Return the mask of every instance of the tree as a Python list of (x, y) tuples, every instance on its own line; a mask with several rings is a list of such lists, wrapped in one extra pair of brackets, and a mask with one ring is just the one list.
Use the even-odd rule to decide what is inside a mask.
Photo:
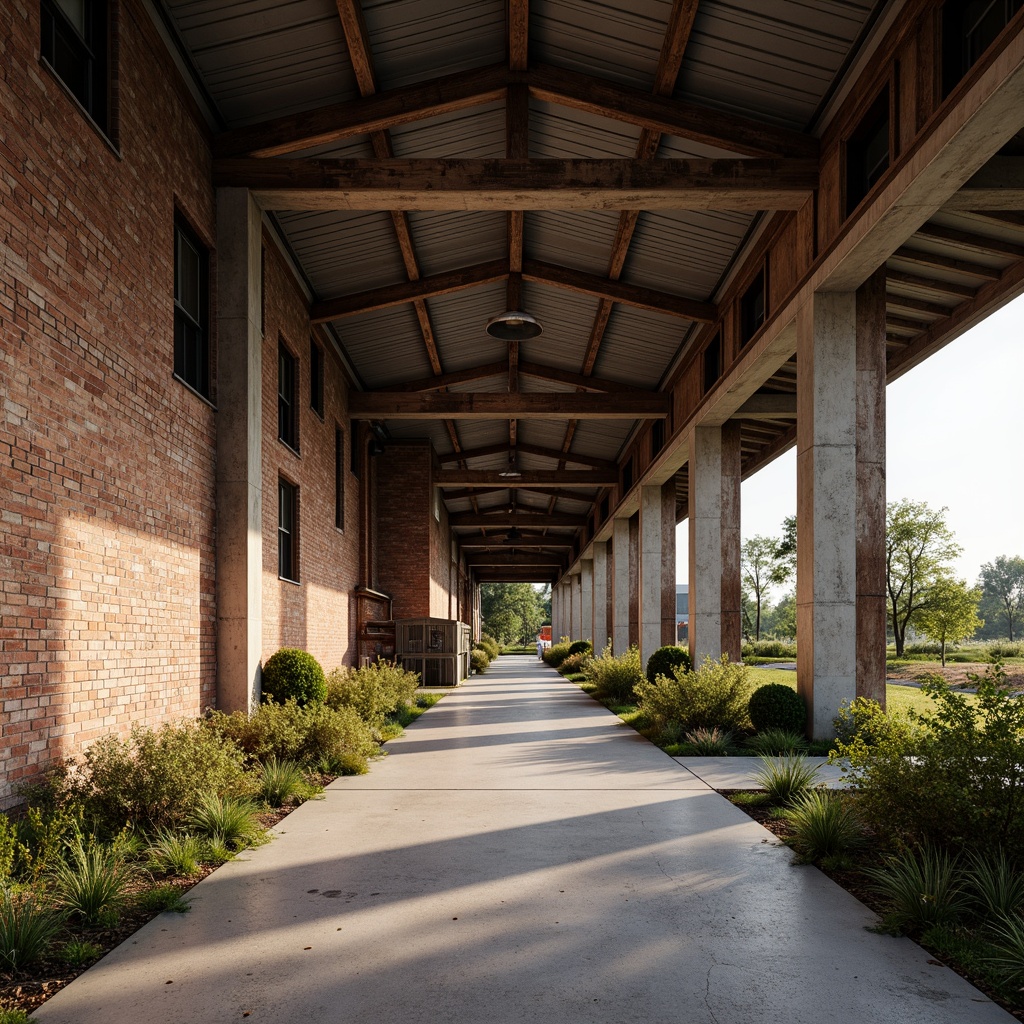
[(481, 612), (486, 631), (502, 644), (516, 642), (523, 644), (532, 642), (544, 620), (541, 595), (530, 583), (495, 583), (481, 585)]
[(772, 571), (772, 583), (783, 585), (789, 582), (796, 574), (797, 542), (797, 523), (795, 514), (784, 518), (782, 526), (782, 536), (776, 544), (775, 565)]
[(1014, 641), (1014, 626), (1024, 618), (1024, 558), (1018, 557), (997, 556), (994, 562), (981, 565), (979, 582), (983, 595), (997, 607), (999, 616), (1004, 617), (1010, 642)]
[(940, 577), (948, 575), (948, 565), (961, 551), (945, 521), (946, 507), (935, 511), (923, 502), (902, 500), (888, 504), (886, 528), (886, 581), (890, 618), (894, 636), (897, 656), (903, 656), (907, 628), (917, 613), (927, 605), (930, 591)]
[(778, 541), (762, 535), (755, 535), (743, 544), (741, 550), (741, 564), (742, 578), (752, 592), (755, 609), (754, 628), (755, 640), (760, 640), (760, 632), (762, 604), (773, 582), (773, 572), (777, 564)]
[(981, 592), (976, 589), (969, 589), (965, 581), (943, 575), (930, 588), (926, 605), (917, 612), (916, 626), (927, 638), (941, 645), (941, 664), (945, 666), (946, 643), (955, 644), (972, 636), (983, 624), (977, 613)]

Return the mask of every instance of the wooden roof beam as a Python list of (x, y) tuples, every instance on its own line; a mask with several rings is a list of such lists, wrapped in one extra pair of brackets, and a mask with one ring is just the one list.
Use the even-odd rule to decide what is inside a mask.
[(503, 360), (465, 369), (394, 384), (375, 390), (386, 392), (428, 392), (504, 374), (508, 364)]
[(503, 477), (498, 470), (471, 470), (453, 469), (436, 471), (433, 477), (433, 484), (437, 487), (486, 487), (528, 488), (536, 486), (568, 488), (595, 488), (613, 486), (618, 483), (618, 472), (595, 470), (572, 471), (566, 470), (519, 470), (520, 475), (516, 477)]
[(472, 567), (481, 566), (548, 566), (554, 568), (565, 568), (565, 560), (563, 556), (552, 553), (543, 553), (519, 550), (516, 543), (516, 550), (510, 550), (514, 545), (510, 545), (503, 551), (485, 551), (467, 555), (467, 565)]
[[(553, 459), (554, 461), (564, 460), (574, 464), (582, 465), (601, 470), (614, 470), (618, 467), (614, 461), (574, 454), (568, 455), (557, 449), (525, 443), (521, 443), (516, 447), (519, 452)], [(446, 453), (438, 455), (438, 461), (443, 464), (448, 462), (459, 461), (502, 454), (508, 456), (510, 449), (507, 441), (495, 444), (469, 449), (458, 452)]]
[(971, 178), (944, 206), (944, 210), (961, 211), (1019, 211), (1024, 209), (1024, 156), (995, 156)]
[(355, 419), (564, 419), (568, 418), (601, 419), (665, 419), (669, 414), (670, 394), (659, 392), (604, 394), (577, 393), (427, 392), (353, 392), (349, 401), (349, 415)]
[[(521, 533), (514, 545), (518, 548), (571, 548), (573, 544), (573, 537), (564, 535), (558, 536), (547, 534), (530, 535)], [(495, 548), (506, 548), (510, 546), (502, 535), (487, 535), (485, 536), (468, 536), (459, 538), (460, 547), (467, 550)]]
[(477, 513), (450, 513), (449, 522), (452, 527), (509, 529), (513, 526), (524, 529), (569, 528), (580, 528), (589, 521), (589, 517), (562, 513), (551, 513), (529, 512), (519, 509), (512, 512), (501, 510)]

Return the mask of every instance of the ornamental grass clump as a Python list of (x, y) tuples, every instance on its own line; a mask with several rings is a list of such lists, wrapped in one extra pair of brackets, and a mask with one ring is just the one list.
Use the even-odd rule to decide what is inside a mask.
[(853, 802), (847, 795), (823, 789), (806, 790), (792, 799), (783, 815), (795, 829), (790, 844), (803, 861), (824, 862), (831, 867), (845, 866), (853, 856), (866, 846), (866, 834)]
[(127, 900), (128, 890), (136, 874), (134, 867), (125, 863), (111, 847), (96, 843), (87, 848), (79, 842), (70, 846), (63, 857), (56, 860), (51, 869), (49, 877), (51, 897), (56, 905), (66, 911), (77, 915), (88, 924), (114, 924)]
[(291, 803), (300, 803), (312, 795), (317, 790), (307, 782), (301, 766), (297, 762), (270, 757), (262, 766), (257, 778), (257, 794), (269, 807), (281, 807)]
[(266, 842), (266, 835), (258, 823), (256, 806), (249, 798), (223, 797), (216, 794), (207, 794), (190, 815), (189, 824), (198, 836), (210, 840), (217, 840), (234, 851)]
[(46, 953), (51, 943), (62, 927), (61, 917), (33, 897), (23, 899), (15, 898), (8, 890), (0, 890), (0, 965), (9, 970), (17, 971), (39, 959)]
[(162, 829), (156, 832), (151, 843), (146, 852), (150, 870), (157, 874), (173, 875), (185, 878), (191, 878), (199, 874), (206, 854), (206, 843), (194, 833)]
[(748, 738), (745, 745), (760, 755), (781, 755), (796, 754), (807, 751), (808, 741), (802, 733), (789, 731), (775, 728), (766, 730)]
[(686, 733), (684, 739), (693, 754), (699, 756), (727, 756), (730, 752), (733, 738), (731, 733), (715, 727), (711, 729), (698, 728)]
[(406, 670), (395, 662), (383, 660), (358, 668), (341, 668), (333, 670), (327, 680), (324, 704), (333, 709), (351, 708), (374, 730), (381, 730), (389, 718), (397, 713), (414, 699), (419, 680), (418, 674)]
[(779, 757), (759, 756), (761, 766), (753, 777), (760, 788), (764, 790), (771, 802), (782, 805), (790, 804), (817, 784), (820, 770), (817, 766), (808, 764), (806, 756), (797, 754)]
[(632, 704), (635, 700), (634, 686), (643, 679), (639, 649), (634, 645), (618, 656), (613, 655), (610, 642), (604, 649), (600, 657), (589, 659), (584, 666), (583, 673), (587, 681), (594, 685), (594, 694), (600, 699), (617, 704)]
[(1024, 908), (1024, 875), (1008, 857), (1002, 849), (988, 856), (981, 856), (975, 853), (968, 854), (968, 864), (964, 874), (965, 885), (975, 916), (984, 921), (997, 921), (1004, 918), (1012, 918)]
[(701, 728), (712, 729), (716, 727), (736, 733), (750, 731), (748, 708), (751, 687), (747, 666), (731, 663), (724, 654), (718, 662), (706, 657), (699, 669), (688, 671), (679, 665), (670, 677), (660, 675), (654, 684), (643, 678), (634, 686), (640, 712), (660, 730), (675, 722), (685, 731)]
[(964, 887), (957, 859), (945, 851), (927, 845), (917, 850), (909, 849), (888, 858), (883, 866), (864, 870), (874, 890), (886, 904), (883, 925), (893, 931), (917, 934), (931, 927), (956, 925), (965, 916), (969, 907), (969, 899)]

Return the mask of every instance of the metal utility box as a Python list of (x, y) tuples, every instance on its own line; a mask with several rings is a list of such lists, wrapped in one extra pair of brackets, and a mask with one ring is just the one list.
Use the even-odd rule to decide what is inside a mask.
[(396, 637), (396, 656), (404, 669), (419, 673), (422, 686), (454, 686), (469, 677), (470, 667), (471, 630), (469, 625), (458, 621), (436, 618), (400, 619), (395, 621)]

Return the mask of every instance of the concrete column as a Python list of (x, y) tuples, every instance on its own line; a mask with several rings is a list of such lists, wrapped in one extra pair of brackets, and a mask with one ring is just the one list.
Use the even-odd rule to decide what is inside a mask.
[(642, 487), (638, 525), (639, 545), (638, 626), (642, 661), (646, 660), (658, 647), (675, 642), (675, 479), (660, 486)]
[(570, 630), (570, 636), (573, 641), (582, 639), (582, 630), (583, 626), (581, 602), (582, 598), (581, 575), (575, 575), (570, 577), (571, 598), (572, 610)]
[(630, 602), (629, 549), (629, 520), (622, 518), (612, 520), (612, 570), (611, 603), (612, 614), (611, 633), (614, 655), (622, 655), (629, 648), (629, 606)]
[(864, 694), (884, 702), (885, 599), (884, 594), (885, 489), (884, 485), (885, 373), (884, 268), (855, 293), (818, 293), (798, 312), (797, 557), (798, 687), (808, 703), (811, 733), (814, 738), (832, 736), (832, 721), (842, 701)]
[(592, 606), (593, 642), (595, 653), (601, 653), (610, 638), (609, 626), (609, 563), (607, 542), (593, 542), (593, 597)]
[(587, 559), (581, 561), (580, 587), (581, 605), (581, 622), (580, 639), (589, 640), (594, 644), (593, 627), (594, 564), (593, 560)]
[(629, 518), (629, 645), (640, 647), (640, 545), (639, 512)]
[(733, 662), (741, 658), (739, 524), (739, 424), (729, 424), (724, 427), (696, 427), (690, 435), (689, 508), (689, 647), (694, 664), (699, 665), (706, 656), (716, 660), (725, 652)]
[(261, 253), (262, 223), (260, 210), (245, 188), (224, 188), (217, 190), (217, 404), (216, 500), (217, 504), (216, 584), (217, 606), (217, 704), (223, 710), (246, 710), (259, 698), (262, 642), (262, 408)]

